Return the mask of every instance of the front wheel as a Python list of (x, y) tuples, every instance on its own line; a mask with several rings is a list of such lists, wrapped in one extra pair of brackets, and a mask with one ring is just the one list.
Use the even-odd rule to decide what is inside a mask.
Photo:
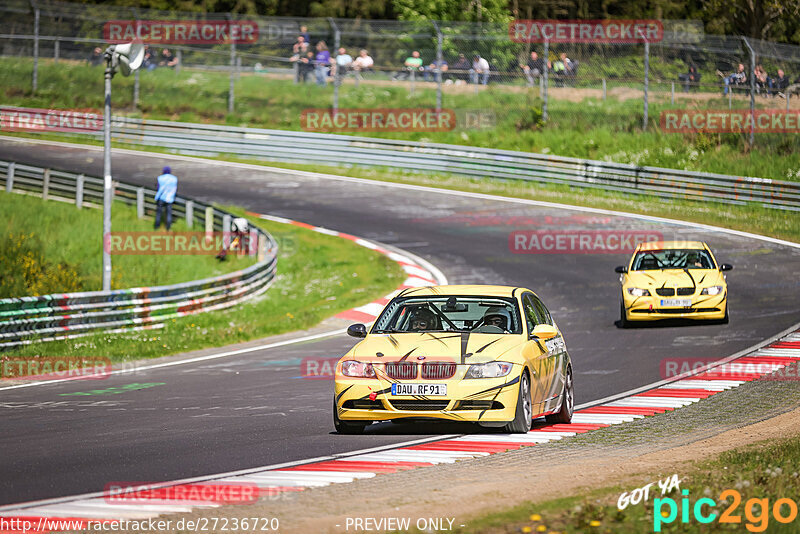
[(532, 406), (530, 381), (527, 372), (523, 372), (520, 378), (519, 392), (517, 401), (515, 419), (506, 425), (505, 430), (510, 433), (526, 433), (531, 430), (532, 420)]
[(342, 421), (339, 417), (335, 399), (334, 397), (333, 408), (333, 417), (335, 429), (339, 434), (362, 434), (369, 423), (367, 422), (356, 422)]
[(570, 424), (574, 410), (574, 397), (572, 373), (571, 369), (568, 369), (565, 380), (565, 384), (561, 406), (560, 410), (556, 413), (545, 416), (546, 422), (556, 424)]
[(621, 300), (620, 305), (620, 327), (623, 328), (629, 328), (630, 326), (630, 322), (627, 318), (624, 304)]

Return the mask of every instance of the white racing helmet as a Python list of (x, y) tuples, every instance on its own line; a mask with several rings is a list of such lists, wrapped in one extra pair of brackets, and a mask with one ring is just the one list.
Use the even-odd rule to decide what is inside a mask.
[(498, 326), (504, 330), (511, 330), (512, 320), (511, 314), (506, 307), (497, 306), (493, 306), (488, 308), (484, 315), (483, 320), (484, 324), (489, 325), (493, 325), (493, 321), (498, 318), (502, 319), (502, 325)]

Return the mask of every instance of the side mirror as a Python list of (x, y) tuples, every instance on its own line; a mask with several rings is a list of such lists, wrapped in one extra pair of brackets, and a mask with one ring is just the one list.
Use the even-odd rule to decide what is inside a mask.
[(618, 266), (615, 268), (615, 272), (620, 274), (627, 273), (628, 271), (627, 267), (623, 266)]
[(366, 327), (364, 324), (358, 323), (349, 326), (347, 330), (347, 334), (352, 337), (361, 338), (365, 338), (367, 334)]
[(733, 269), (733, 266), (729, 264), (721, 264), (720, 267), (720, 271), (729, 271)]
[(558, 330), (554, 326), (546, 324), (539, 324), (533, 329), (532, 336), (537, 338), (541, 340), (545, 340), (553, 338), (558, 335)]

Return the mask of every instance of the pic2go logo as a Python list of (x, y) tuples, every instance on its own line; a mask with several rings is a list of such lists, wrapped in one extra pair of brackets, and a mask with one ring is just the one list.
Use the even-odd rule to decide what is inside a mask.
[[(677, 518), (680, 511), (681, 523), (687, 524), (690, 519), (690, 510), (696, 521), (703, 524), (713, 523), (718, 518), (717, 514), (707, 509), (717, 506), (716, 502), (710, 498), (700, 498), (692, 506), (688, 497), (690, 491), (685, 488), (682, 492), (683, 497), (680, 501), (680, 505), (672, 498), (658, 498), (654, 499), (653, 524), (654, 532), (661, 532), (663, 525), (672, 524)], [(766, 498), (751, 498), (744, 505), (744, 514), (747, 521), (745, 525), (747, 530), (751, 532), (763, 532), (768, 528), (770, 511), (777, 522), (785, 524), (791, 523), (797, 518), (798, 512), (797, 502), (788, 498), (781, 498), (775, 501), (774, 505), (770, 508), (770, 500)], [(741, 495), (737, 490), (729, 489), (723, 491), (719, 496), (719, 501), (726, 501), (729, 497), (733, 500), (719, 517), (718, 523), (727, 523), (738, 524), (742, 523), (742, 517), (735, 514), (742, 501)]]

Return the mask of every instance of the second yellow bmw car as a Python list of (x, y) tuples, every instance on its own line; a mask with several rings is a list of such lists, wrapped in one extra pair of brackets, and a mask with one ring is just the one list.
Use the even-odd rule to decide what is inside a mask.
[(404, 419), (435, 419), (478, 423), (488, 427), (503, 427), (509, 432), (528, 432), (534, 417), (544, 416), (551, 422), (570, 423), (573, 411), (572, 365), (562, 335), (542, 301), (526, 288), (498, 286), (457, 286), (453, 285), (406, 289), (388, 303), (368, 333), (363, 324), (351, 325), (348, 334), (363, 339), (338, 361), (336, 368), (333, 413), (335, 427), (339, 433), (361, 433), (371, 422)]
[(705, 243), (697, 241), (665, 241), (641, 243), (635, 250), (627, 266), (620, 266), (615, 269), (621, 276), (620, 326), (627, 327), (633, 321), (650, 321), (672, 318), (713, 320), (728, 323), (727, 284), (723, 272), (731, 270), (732, 266), (728, 264), (718, 264), (710, 249)]

